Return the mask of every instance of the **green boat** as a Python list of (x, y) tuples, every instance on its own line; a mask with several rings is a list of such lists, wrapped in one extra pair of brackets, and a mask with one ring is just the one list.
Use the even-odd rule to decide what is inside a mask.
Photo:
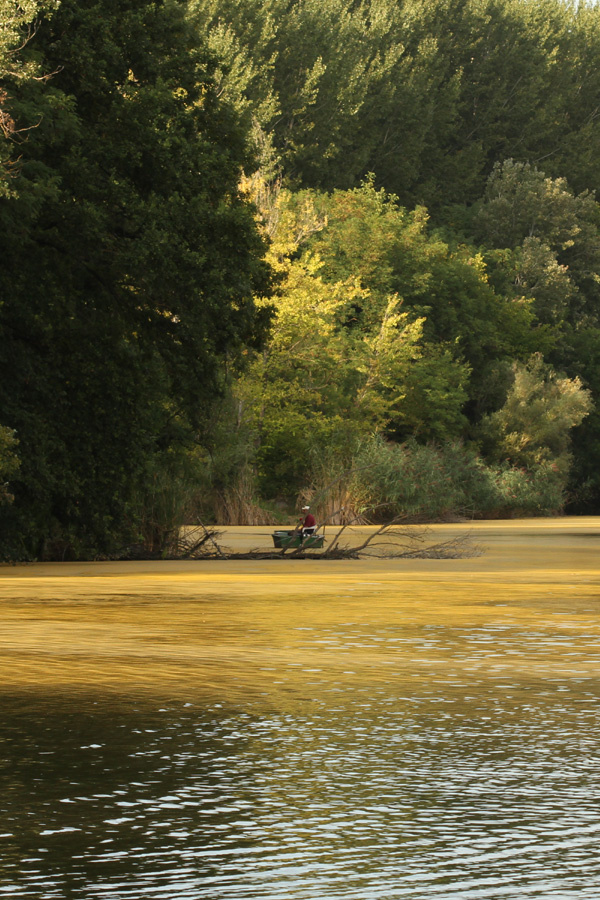
[(272, 535), (275, 548), (284, 549), (292, 549), (301, 547), (317, 549), (324, 547), (324, 536), (321, 534), (307, 535), (304, 539), (298, 531), (275, 531)]

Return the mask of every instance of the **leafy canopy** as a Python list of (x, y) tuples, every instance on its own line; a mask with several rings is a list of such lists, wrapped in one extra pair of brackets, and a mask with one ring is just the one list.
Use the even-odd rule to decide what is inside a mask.
[(0, 421), (17, 431), (22, 465), (15, 484), (11, 531), (21, 545), (20, 553), (43, 554), (50, 534), (71, 553), (109, 552), (136, 533), (135, 497), (155, 454), (203, 431), (214, 392), (221, 389), (225, 364), (234, 367), (245, 345), (259, 340), (268, 320), (268, 309), (258, 310), (254, 299), (269, 291), (269, 276), (252, 213), (238, 189), (241, 167), (247, 160), (245, 140), (234, 113), (216, 95), (210, 57), (192, 38), (181, 3), (140, 0), (64, 0), (55, 12), (43, 16), (23, 53), (54, 77), (38, 80), (7, 76), (11, 116), (29, 130), (21, 135), (14, 196), (0, 200), (1, 297)]

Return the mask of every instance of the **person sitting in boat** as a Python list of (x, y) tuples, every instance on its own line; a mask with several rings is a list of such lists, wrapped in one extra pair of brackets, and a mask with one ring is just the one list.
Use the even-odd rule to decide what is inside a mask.
[(298, 530), (300, 530), (303, 538), (310, 535), (314, 534), (316, 527), (316, 521), (314, 516), (310, 512), (310, 507), (305, 505), (302, 509), (302, 517), (299, 523)]

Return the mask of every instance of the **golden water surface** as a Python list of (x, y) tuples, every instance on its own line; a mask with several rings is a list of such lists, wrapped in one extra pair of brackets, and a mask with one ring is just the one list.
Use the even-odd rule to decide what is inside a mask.
[[(470, 531), (484, 553), (469, 559), (322, 561), (305, 560), (39, 564), (0, 567), (0, 814), (0, 850), (6, 848), (0, 873), (0, 892), (12, 897), (119, 898), (343, 898), (427, 898), (600, 897), (599, 823), (600, 518), (560, 518), (434, 527), (434, 539)], [(269, 528), (231, 528), (222, 540), (235, 550), (270, 546)]]

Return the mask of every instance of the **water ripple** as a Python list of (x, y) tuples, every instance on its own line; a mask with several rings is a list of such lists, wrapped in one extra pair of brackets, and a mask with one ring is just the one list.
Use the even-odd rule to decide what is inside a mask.
[(521, 620), (516, 613), (505, 622), (413, 621), (404, 613), (394, 618), (386, 607), (390, 622), (345, 619), (287, 628), (278, 639), (265, 621), (226, 632), (233, 651), (246, 646), (247, 697), (241, 684), (233, 695), (219, 678), (217, 662), (200, 669), (197, 657), (178, 663), (189, 676), (190, 692), (160, 702), (126, 693), (112, 697), (65, 691), (2, 695), (0, 725), (0, 894), (18, 900), (173, 900), (180, 897), (213, 900), (426, 900), (497, 900), (600, 897), (600, 783), (598, 634), (593, 616)]
[[(513, 897), (600, 897), (599, 823), (600, 775), (597, 739), (598, 709), (571, 686), (571, 699), (506, 682), (503, 690), (431, 691), (406, 699), (382, 692), (353, 705), (287, 714), (176, 704), (167, 709), (82, 707), (75, 712), (46, 707), (42, 718), (4, 703), (5, 741), (14, 745), (2, 768), (4, 806), (2, 893), (15, 898), (154, 898), (197, 897), (284, 900), (458, 897), (474, 900), (506, 900)], [(447, 715), (442, 700), (455, 709)]]

